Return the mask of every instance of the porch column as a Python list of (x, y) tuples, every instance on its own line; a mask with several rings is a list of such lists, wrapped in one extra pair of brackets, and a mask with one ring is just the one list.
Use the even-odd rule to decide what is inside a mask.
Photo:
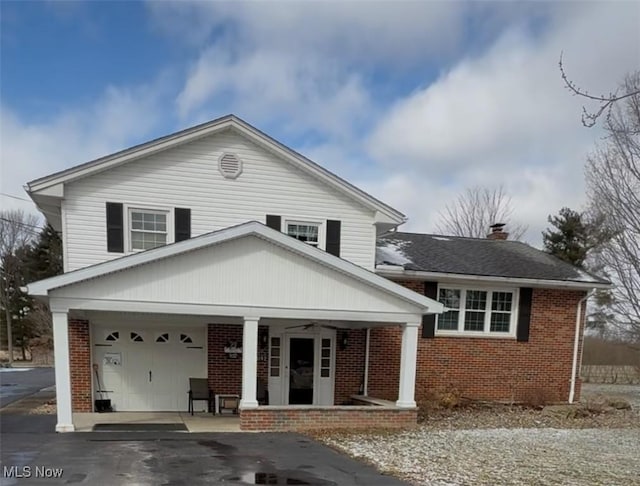
[(251, 317), (245, 317), (243, 329), (243, 362), (242, 385), (242, 394), (240, 404), (240, 409), (257, 408), (258, 404), (256, 396), (257, 379), (258, 337), (258, 326), (259, 318)]
[(420, 323), (407, 323), (403, 325), (401, 351), (401, 355), (398, 399), (395, 406), (406, 408), (416, 407), (415, 396), (416, 363), (417, 359), (418, 332)]
[(68, 312), (52, 312), (53, 335), (54, 341), (54, 354), (57, 412), (57, 419), (56, 432), (73, 432), (74, 428), (72, 416), (72, 410), (69, 345), (68, 322)]

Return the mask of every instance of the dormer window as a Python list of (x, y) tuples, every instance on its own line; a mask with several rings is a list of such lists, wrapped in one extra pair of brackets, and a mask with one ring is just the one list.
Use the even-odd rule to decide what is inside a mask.
[(136, 208), (129, 211), (130, 233), (130, 245), (132, 251), (145, 250), (167, 245), (167, 221), (168, 211), (141, 209)]
[(319, 232), (320, 234), (320, 223), (304, 222), (286, 222), (286, 233), (291, 236), (312, 246), (319, 247), (320, 241)]

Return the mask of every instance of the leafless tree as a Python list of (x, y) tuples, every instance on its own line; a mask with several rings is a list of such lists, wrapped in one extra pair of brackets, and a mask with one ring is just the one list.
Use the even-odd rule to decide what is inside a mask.
[(496, 188), (492, 188), (476, 186), (466, 189), (464, 193), (460, 194), (454, 203), (447, 205), (444, 210), (439, 213), (439, 221), (436, 226), (437, 231), (442, 234), (468, 237), (483, 238), (488, 234), (490, 225), (497, 223), (505, 223), (511, 239), (520, 240), (527, 230), (527, 226), (516, 223), (512, 220), (513, 210), (511, 198), (505, 191), (502, 185)]
[(19, 265), (19, 260), (16, 256), (16, 252), (23, 248), (38, 236), (38, 218), (34, 215), (25, 213), (21, 210), (5, 210), (0, 212), (0, 306), (4, 312), (7, 336), (9, 360), (10, 366), (13, 361), (13, 347), (12, 324), (13, 315), (12, 308), (12, 297), (16, 290), (12, 285), (16, 280), (16, 276), (20, 270)]
[(625, 86), (626, 89), (620, 95), (618, 90), (607, 95), (592, 95), (586, 90), (578, 87), (575, 82), (568, 77), (564, 68), (563, 57), (561, 52), (559, 63), (560, 73), (565, 86), (574, 96), (578, 96), (587, 99), (598, 107), (590, 111), (584, 105), (582, 108), (582, 124), (589, 128), (595, 126), (599, 118), (605, 113), (607, 121), (609, 121), (615, 103), (640, 94), (640, 89), (636, 86), (629, 90), (629, 85)]
[(601, 220), (603, 234), (607, 235), (595, 255), (615, 285), (612, 292), (611, 307), (616, 325), (630, 334), (633, 340), (640, 343), (640, 70), (628, 76), (620, 88), (629, 95), (613, 107), (604, 125), (607, 135), (600, 147), (589, 157), (586, 167), (586, 178), (591, 218)]

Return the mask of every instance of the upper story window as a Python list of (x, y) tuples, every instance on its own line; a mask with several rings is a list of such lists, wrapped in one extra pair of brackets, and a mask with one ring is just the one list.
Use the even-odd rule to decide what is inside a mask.
[(286, 233), (291, 236), (312, 246), (316, 247), (320, 247), (320, 223), (304, 222), (286, 222)]
[(515, 290), (481, 289), (469, 289), (452, 287), (439, 287), (438, 300), (449, 310), (437, 317), (437, 331), (441, 334), (461, 333), (471, 335), (515, 336), (516, 300), (517, 296)]
[(130, 247), (131, 251), (152, 249), (167, 244), (168, 235), (167, 226), (168, 211), (133, 208), (129, 210)]

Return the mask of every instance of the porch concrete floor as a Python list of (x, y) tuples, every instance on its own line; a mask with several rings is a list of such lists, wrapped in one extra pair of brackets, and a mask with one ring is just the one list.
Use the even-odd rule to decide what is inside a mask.
[(104, 423), (133, 423), (137, 424), (152, 423), (184, 423), (189, 432), (240, 432), (240, 420), (238, 415), (214, 415), (204, 412), (197, 412), (192, 415), (186, 412), (114, 412), (110, 413), (73, 413), (73, 420), (77, 432), (91, 432), (94, 425)]

